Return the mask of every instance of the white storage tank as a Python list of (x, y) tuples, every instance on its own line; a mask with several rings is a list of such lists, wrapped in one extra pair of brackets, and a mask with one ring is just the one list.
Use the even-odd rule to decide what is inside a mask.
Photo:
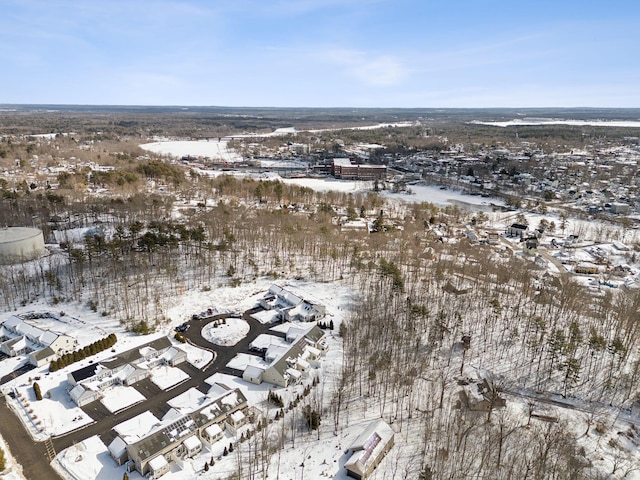
[(7, 228), (0, 228), (0, 263), (3, 264), (17, 263), (34, 259), (39, 257), (46, 253), (44, 243), (44, 239), (42, 231), (36, 228), (22, 227), (9, 227)]

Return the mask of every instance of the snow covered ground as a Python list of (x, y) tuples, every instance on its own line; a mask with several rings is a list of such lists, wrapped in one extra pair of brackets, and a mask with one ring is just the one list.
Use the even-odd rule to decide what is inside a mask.
[(22, 466), (15, 460), (10, 451), (4, 440), (0, 436), (0, 448), (4, 451), (5, 463), (5, 467), (4, 474), (0, 474), (0, 478), (4, 480), (26, 480), (22, 472)]
[(204, 157), (220, 160), (226, 162), (235, 162), (242, 161), (242, 156), (228, 148), (228, 140), (210, 139), (212, 140), (190, 141), (165, 141), (149, 143), (140, 145), (140, 148), (159, 154), (168, 155), (178, 158), (185, 156)]
[(272, 282), (266, 278), (261, 278), (252, 283), (245, 283), (235, 288), (228, 288), (194, 289), (188, 291), (177, 299), (172, 300), (173, 305), (167, 309), (167, 315), (171, 323), (168, 328), (171, 329), (177, 325), (191, 319), (192, 315), (205, 311), (209, 308), (213, 308), (214, 313), (237, 312), (242, 312), (256, 306), (259, 298), (269, 287)]
[[(392, 193), (388, 191), (380, 192), (385, 198), (401, 200), (406, 203), (414, 203), (429, 202), (440, 206), (453, 205), (488, 206), (491, 202), (495, 205), (504, 205), (504, 200), (464, 194), (454, 190), (443, 190), (436, 186), (418, 185), (410, 185), (411, 193)], [(369, 181), (341, 180), (330, 178), (277, 178), (284, 183), (298, 185), (322, 192), (329, 191), (337, 191), (347, 193), (363, 193), (372, 191), (373, 182)]]
[(57, 374), (46, 377), (41, 377), (38, 381), (43, 397), (40, 401), (36, 400), (33, 385), (36, 377), (29, 382), (29, 378), (19, 377), (18, 382), (14, 381), (10, 382), (16, 398), (6, 397), (8, 401), (34, 439), (42, 440), (50, 436), (60, 435), (92, 423), (92, 419), (73, 403), (66, 390), (66, 376), (63, 380)]
[(219, 346), (232, 346), (236, 344), (246, 336), (250, 329), (248, 324), (245, 320), (234, 318), (227, 318), (224, 323), (211, 322), (204, 327), (201, 333), (203, 338), (212, 343)]
[[(125, 470), (125, 466), (117, 467), (107, 448), (97, 436), (93, 436), (59, 453), (53, 463), (55, 469), (66, 478), (74, 480), (86, 480), (90, 479), (101, 480), (110, 480), (123, 478)], [(135, 472), (127, 474), (131, 480), (143, 478)]]
[[(86, 360), (47, 375), (44, 369), (29, 373), (41, 376), (39, 383), (45, 396), (49, 393), (51, 398), (34, 401), (32, 383), (24, 376), (12, 381), (5, 389), (15, 387), (28, 401), (28, 406), (43, 424), (43, 431), (36, 438), (43, 438), (72, 430), (92, 421), (70, 401), (66, 388), (66, 374), (88, 364)], [(240, 311), (253, 307), (273, 282), (268, 279), (261, 280), (235, 288), (220, 288), (210, 291), (187, 292), (175, 303), (170, 317), (173, 322), (182, 322), (195, 312), (205, 310), (213, 305), (217, 311)], [(107, 449), (97, 437), (92, 437), (60, 453), (55, 463), (57, 469), (64, 472), (64, 477), (76, 480), (123, 478), (124, 467), (118, 467), (108, 454)], [(195, 477), (212, 480), (235, 471), (236, 456), (221, 457), (223, 448), (236, 439), (227, 432), (221, 441), (181, 466), (172, 463), (172, 471), (162, 478), (169, 480), (187, 480)], [(291, 280), (286, 286), (326, 305), (328, 318), (338, 326), (357, 298), (355, 292), (341, 283), (319, 283)], [(268, 384), (254, 385), (234, 376), (217, 373), (207, 380), (208, 384), (221, 383), (231, 388), (240, 388), (247, 398), (250, 406), (275, 408), (266, 404), (267, 392), (275, 387)], [(115, 411), (144, 399), (137, 391), (118, 387), (110, 390), (105, 399), (108, 409)], [(152, 428), (159, 420), (148, 412), (117, 426), (116, 431), (125, 436), (137, 435)], [(321, 359), (322, 376), (330, 382), (333, 377), (332, 371), (340, 362), (342, 354), (338, 339), (328, 332), (330, 339), (328, 357)], [(183, 411), (192, 411), (205, 394), (195, 388), (171, 400), (170, 405)], [(148, 336), (131, 336), (119, 333), (115, 351), (124, 351), (162, 336), (163, 332)], [(174, 369), (154, 369), (154, 381), (163, 385), (173, 384), (184, 377), (175, 374)], [(190, 363), (197, 365), (210, 361), (213, 355), (186, 344), (181, 344), (188, 353)], [(289, 402), (301, 391), (302, 385), (277, 390)], [(205, 474), (201, 466), (215, 456), (217, 465)], [(110, 319), (96, 315), (104, 327), (110, 327)], [(310, 469), (308, 478), (321, 478), (321, 472)], [(114, 352), (106, 351), (91, 359), (112, 357)], [(129, 479), (142, 478), (134, 472), (129, 474)], [(82, 313), (83, 308), (79, 307), (74, 313)], [(260, 357), (250, 357), (260, 362)], [(21, 477), (8, 477), (13, 480)]]
[(504, 121), (473, 121), (469, 123), (484, 125), (501, 127), (516, 126), (529, 126), (552, 125), (586, 126), (622, 127), (640, 128), (640, 121), (620, 121), (598, 120), (582, 120), (546, 119), (525, 119), (527, 118)]
[(179, 344), (179, 348), (187, 352), (187, 361), (194, 366), (201, 368), (208, 364), (213, 358), (213, 354), (211, 351), (207, 351), (187, 343)]

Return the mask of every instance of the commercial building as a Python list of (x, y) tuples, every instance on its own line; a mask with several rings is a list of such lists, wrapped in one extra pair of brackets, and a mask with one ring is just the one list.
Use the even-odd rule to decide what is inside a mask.
[(332, 173), (335, 178), (347, 180), (379, 180), (384, 178), (387, 171), (387, 167), (383, 165), (354, 164), (349, 158), (337, 158), (333, 160), (332, 169)]

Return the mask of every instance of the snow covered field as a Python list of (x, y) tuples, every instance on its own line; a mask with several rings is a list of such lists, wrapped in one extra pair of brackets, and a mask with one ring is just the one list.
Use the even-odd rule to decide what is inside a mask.
[[(411, 185), (410, 189), (412, 193), (393, 193), (386, 191), (380, 192), (384, 197), (390, 199), (396, 199), (408, 203), (430, 202), (441, 206), (452, 205), (456, 203), (480, 206), (492, 203), (496, 205), (504, 205), (503, 201), (499, 199), (489, 198), (463, 194), (453, 190), (443, 190), (438, 187), (422, 185)], [(347, 193), (363, 193), (372, 191), (372, 181), (339, 180), (331, 178), (283, 178), (279, 180), (284, 183), (298, 185), (322, 192), (329, 191), (337, 191)]]
[(202, 157), (229, 162), (237, 162), (242, 160), (242, 156), (233, 151), (228, 148), (228, 141), (224, 140), (210, 139), (212, 140), (192, 141), (165, 141), (149, 143), (140, 145), (140, 148), (159, 154), (167, 155), (178, 158), (185, 156)]
[(469, 122), (475, 124), (502, 127), (515, 126), (529, 126), (552, 125), (587, 126), (618, 127), (640, 128), (640, 121), (589, 120), (580, 120), (548, 119), (525, 119), (527, 118), (504, 121), (475, 121)]
[(227, 318), (224, 323), (218, 323), (212, 322), (208, 324), (203, 328), (201, 333), (203, 338), (216, 345), (223, 346), (232, 346), (236, 344), (246, 336), (250, 329), (248, 324), (245, 320), (234, 318)]

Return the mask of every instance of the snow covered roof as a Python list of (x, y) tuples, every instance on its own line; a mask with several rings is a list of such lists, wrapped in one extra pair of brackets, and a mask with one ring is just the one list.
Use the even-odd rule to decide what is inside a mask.
[(82, 397), (87, 391), (82, 385), (77, 385), (69, 392), (70, 396), (75, 403), (78, 404), (78, 403)]
[(23, 321), (19, 317), (15, 316), (11, 316), (6, 320), (2, 323), (2, 325), (9, 329), (14, 330), (16, 326), (22, 323)]
[(131, 443), (144, 436), (160, 423), (158, 419), (149, 411), (145, 412), (115, 426), (114, 431), (124, 438), (127, 443)]
[(219, 425), (217, 424), (213, 424), (205, 429), (205, 431), (210, 438), (214, 438), (221, 434), (223, 431)]
[(190, 451), (192, 451), (198, 448), (201, 448), (202, 444), (201, 442), (196, 435), (191, 435), (193, 436), (188, 437), (183, 443), (186, 448)]
[(126, 442), (120, 437), (118, 436), (109, 444), (108, 449), (113, 458), (119, 458), (123, 456), (126, 451)]
[(174, 346), (173, 346), (163, 353), (161, 357), (166, 361), (170, 361), (174, 359), (178, 356), (183, 352), (182, 350)]
[(158, 456), (149, 461), (149, 465), (152, 470), (156, 471), (160, 470), (164, 468), (168, 465), (168, 463), (163, 455), (158, 455)]
[(250, 377), (251, 378), (259, 379), (264, 372), (264, 368), (263, 368), (259, 366), (248, 364), (250, 365), (247, 365), (244, 371), (244, 375), (246, 375)]
[(236, 424), (244, 420), (245, 416), (243, 412), (239, 410), (230, 415), (231, 420)]
[(46, 347), (33, 353), (29, 356), (35, 360), (40, 360), (50, 358), (56, 356), (56, 354), (52, 348), (50, 347)]
[(352, 471), (363, 477), (368, 473), (369, 469), (375, 465), (377, 459), (387, 451), (393, 443), (394, 433), (390, 426), (384, 420), (380, 419), (369, 424), (351, 445), (350, 450), (354, 452), (345, 464), (345, 469)]

